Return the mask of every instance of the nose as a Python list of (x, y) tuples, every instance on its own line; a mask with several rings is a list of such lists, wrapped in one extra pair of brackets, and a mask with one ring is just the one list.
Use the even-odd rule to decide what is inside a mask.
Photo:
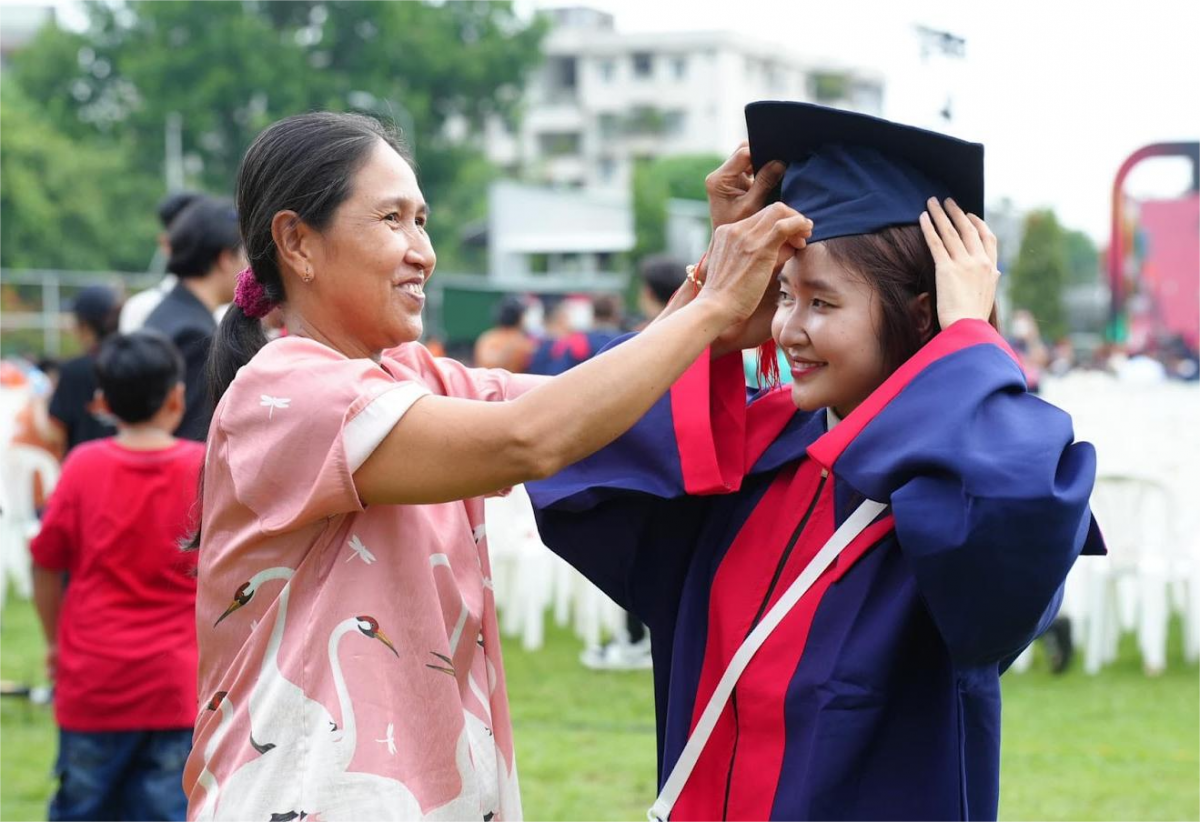
[(414, 238), (407, 251), (404, 258), (406, 263), (422, 270), (427, 281), (431, 275), (436, 265), (436, 255), (431, 242), (427, 235), (422, 234), (419, 238)]
[(809, 342), (804, 314), (800, 307), (796, 306), (783, 317), (779, 329), (777, 343), (786, 351), (807, 346)]

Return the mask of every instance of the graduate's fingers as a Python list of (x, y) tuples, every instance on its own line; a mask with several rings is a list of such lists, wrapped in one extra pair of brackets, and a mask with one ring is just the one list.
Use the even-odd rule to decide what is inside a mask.
[(934, 196), (927, 201), (927, 211), (947, 253), (951, 259), (960, 259), (966, 256), (967, 252), (957, 230), (946, 214), (942, 206)]
[(937, 267), (942, 267), (949, 263), (950, 259), (944, 245), (933, 224), (928, 212), (922, 212), (919, 218), (919, 223), (929, 249)]
[(967, 214), (968, 218), (976, 228), (982, 240), (985, 251), (994, 266), (998, 266), (998, 241), (995, 235), (983, 220), (975, 214)]
[(945, 210), (953, 223), (968, 254), (974, 255), (983, 253), (983, 245), (982, 240), (976, 227), (968, 218), (966, 214), (952, 198), (948, 198), (945, 202)]

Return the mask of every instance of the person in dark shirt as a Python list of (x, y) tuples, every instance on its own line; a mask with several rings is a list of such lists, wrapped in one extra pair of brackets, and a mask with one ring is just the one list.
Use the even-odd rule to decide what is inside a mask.
[(94, 369), (95, 354), (103, 340), (115, 330), (121, 306), (117, 292), (108, 286), (96, 285), (82, 288), (70, 306), (74, 321), (74, 331), (85, 353), (63, 364), (58, 383), (51, 398), (48, 410), (52, 425), (48, 435), (65, 454), (81, 443), (115, 434), (115, 428), (106, 420), (93, 414), (93, 406), (97, 385)]
[(204, 369), (216, 325), (213, 312), (233, 299), (237, 273), (247, 265), (238, 228), (236, 211), (231, 200), (202, 196), (184, 210), (172, 224), (169, 234), (170, 256), (167, 269), (180, 280), (147, 318), (146, 327), (161, 332), (170, 339), (181, 352), (185, 360), (186, 410), (176, 436), (199, 441), (206, 440), (212, 409), (206, 390)]

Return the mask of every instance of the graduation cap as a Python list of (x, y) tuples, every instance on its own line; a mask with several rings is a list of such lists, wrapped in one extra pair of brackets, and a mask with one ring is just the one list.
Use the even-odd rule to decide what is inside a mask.
[(891, 226), (916, 224), (929, 196), (952, 197), (964, 211), (984, 217), (983, 145), (875, 117), (806, 103), (766, 101), (747, 104), (745, 111), (752, 161), (755, 171), (775, 159), (788, 164), (781, 185), (780, 199), (814, 221), (811, 243), (841, 236), (872, 233)]

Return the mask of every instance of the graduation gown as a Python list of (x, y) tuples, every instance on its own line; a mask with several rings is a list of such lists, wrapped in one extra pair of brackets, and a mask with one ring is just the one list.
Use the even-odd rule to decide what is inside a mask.
[(1105, 551), (1087, 504), (1095, 477), (1095, 453), (1088, 443), (1075, 443), (1069, 415), (1028, 393), (1014, 354), (990, 324), (963, 320), (936, 336), (831, 431), (826, 411), (799, 412), (785, 387), (747, 399), (740, 356), (702, 357), (631, 431), (603, 450), (548, 479), (528, 485), (545, 542), (652, 630), (660, 788), (727, 665), (744, 638), (864, 497), (891, 504), (823, 573), (760, 649), (741, 678), (672, 813), (672, 819), (995, 819), (999, 799), (1000, 673), (1049, 623), (1058, 609), (1064, 580), (1078, 554)]

